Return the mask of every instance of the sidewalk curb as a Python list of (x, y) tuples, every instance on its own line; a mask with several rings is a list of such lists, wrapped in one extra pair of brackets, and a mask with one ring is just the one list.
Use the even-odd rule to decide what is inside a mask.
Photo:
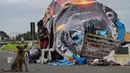
[(4, 51), (0, 50), (0, 52), (3, 52), (12, 54), (16, 54), (16, 53)]

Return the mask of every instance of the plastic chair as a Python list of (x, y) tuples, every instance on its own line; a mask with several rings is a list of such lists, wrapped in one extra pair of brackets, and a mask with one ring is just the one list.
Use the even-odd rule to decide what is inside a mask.
[[(46, 48), (48, 49), (42, 49), (42, 54), (40, 60), (41, 58), (41, 61), (42, 65), (45, 61), (49, 59), (50, 61), (52, 59), (51, 54), (52, 50), (53, 51), (55, 50), (51, 48), (52, 49)], [(45, 58), (44, 56), (46, 51), (49, 52), (47, 57), (49, 58)]]

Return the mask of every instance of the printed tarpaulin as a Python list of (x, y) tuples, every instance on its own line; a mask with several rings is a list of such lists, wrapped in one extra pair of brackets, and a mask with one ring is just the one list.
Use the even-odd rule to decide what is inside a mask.
[[(54, 22), (56, 23), (54, 23), (56, 30), (60, 25), (65, 24), (63, 28), (61, 28), (63, 29), (57, 32), (54, 40), (56, 45), (55, 47), (57, 52), (63, 56), (65, 56), (65, 54), (67, 51), (67, 49), (70, 49), (72, 52), (77, 54), (77, 53), (82, 51), (84, 43), (85, 34), (89, 32), (89, 31), (92, 32), (92, 31), (94, 32), (96, 31), (95, 29), (101, 29), (103, 30), (104, 28), (105, 32), (104, 34), (104, 31), (102, 35), (105, 36), (109, 33), (106, 33), (111, 31), (107, 28), (109, 28), (109, 23), (110, 25), (109, 21), (102, 8), (103, 6), (103, 5), (97, 2), (89, 4), (74, 5), (76, 4), (69, 5), (71, 6), (67, 9), (62, 9), (60, 13), (58, 13)], [(92, 28), (94, 26), (95, 30)], [(56, 8), (57, 9), (58, 9), (60, 8), (57, 8), (58, 6)], [(53, 8), (55, 9), (55, 7)]]
[[(93, 50), (95, 51), (91, 51), (92, 49), (96, 45), (92, 45), (85, 42), (88, 42), (94, 37), (87, 37), (88, 38), (90, 38), (89, 41), (86, 40), (86, 35), (90, 33), (96, 35), (104, 36), (105, 38), (109, 37), (109, 38), (113, 37), (116, 41), (117, 39), (117, 27), (115, 26), (115, 22), (117, 19), (117, 13), (115, 12), (110, 8), (94, 0), (94, 1), (92, 0), (92, 2), (88, 3), (88, 0), (82, 0), (85, 1), (84, 3), (79, 2), (76, 4), (66, 4), (67, 1), (73, 1), (71, 0), (55, 0), (52, 4), (50, 11), (51, 14), (53, 19), (52, 18), (53, 23), (52, 23), (54, 35), (54, 47), (56, 51), (66, 59), (70, 59), (68, 58), (72, 56), (72, 53), (76, 54), (83, 53), (84, 48), (87, 53), (87, 56), (89, 56), (95, 58), (100, 57), (98, 58), (103, 58), (103, 57), (108, 55), (109, 54), (111, 50), (115, 49), (115, 45), (114, 44), (114, 48), (109, 50), (108, 49), (101, 46), (103, 49), (103, 51), (97, 47)], [(121, 34), (124, 34), (124, 30), (125, 30), (123, 26), (119, 26), (123, 23), (117, 21), (118, 29), (118, 35), (119, 35), (118, 39), (123, 40), (124, 38), (125, 37)], [(105, 47), (107, 46), (105, 45), (111, 46), (107, 40), (101, 40), (96, 38), (96, 43), (97, 41), (99, 45), (102, 44), (98, 41), (101, 41)], [(75, 56), (75, 59), (80, 62), (80, 61), (85, 60), (79, 57)], [(103, 53), (107, 53), (105, 54), (99, 54), (99, 52)], [(104, 41), (108, 43), (105, 43), (104, 45)], [(87, 61), (89, 58), (87, 57)], [(98, 33), (98, 34), (95, 33), (99, 32)], [(91, 48), (88, 48), (89, 47)]]
[(125, 33), (125, 27), (123, 23), (121, 23), (119, 19), (116, 21), (116, 25), (118, 30), (118, 40), (121, 40), (123, 42), (124, 41)]

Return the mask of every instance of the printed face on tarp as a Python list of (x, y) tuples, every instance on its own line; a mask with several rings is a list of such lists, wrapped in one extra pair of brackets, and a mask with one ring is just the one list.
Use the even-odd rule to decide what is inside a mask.
[(53, 8), (53, 5), (52, 5), (53, 9), (52, 7), (52, 15), (53, 14), (55, 18), (55, 23), (54, 23), (56, 35), (54, 42), (55, 40), (55, 45), (56, 45), (55, 47), (58, 53), (64, 56), (66, 52), (67, 51), (69, 50), (73, 52), (74, 53), (82, 52), (81, 51), (83, 47), (84, 41), (84, 39), (86, 32), (92, 31), (96, 31), (91, 28), (94, 27), (95, 29), (99, 29), (104, 30), (107, 32), (110, 32), (110, 30), (108, 26), (109, 25), (110, 25), (109, 21), (103, 9), (103, 5), (97, 2), (93, 2), (87, 3), (88, 2), (81, 4), (83, 3), (75, 4), (68, 4), (70, 5), (66, 8), (62, 8), (62, 6), (60, 4), (58, 5), (58, 2), (55, 2), (54, 4), (57, 3), (57, 6), (54, 6)]

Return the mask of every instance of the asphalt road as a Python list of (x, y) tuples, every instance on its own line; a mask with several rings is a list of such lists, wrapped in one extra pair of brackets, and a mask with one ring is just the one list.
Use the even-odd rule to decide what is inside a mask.
[[(96, 67), (84, 65), (80, 66), (76, 66), (64, 67), (55, 66), (51, 66), (40, 64), (28, 64), (28, 66), (29, 72), (21, 72), (24, 73), (130, 73), (130, 67)], [(10, 69), (10, 64), (7, 63), (7, 57), (13, 57), (16, 55), (14, 54), (7, 53), (3, 52), (0, 52), (0, 68), (9, 69)], [(1, 71), (0, 73), (2, 73)], [(10, 71), (9, 73), (11, 73)]]

